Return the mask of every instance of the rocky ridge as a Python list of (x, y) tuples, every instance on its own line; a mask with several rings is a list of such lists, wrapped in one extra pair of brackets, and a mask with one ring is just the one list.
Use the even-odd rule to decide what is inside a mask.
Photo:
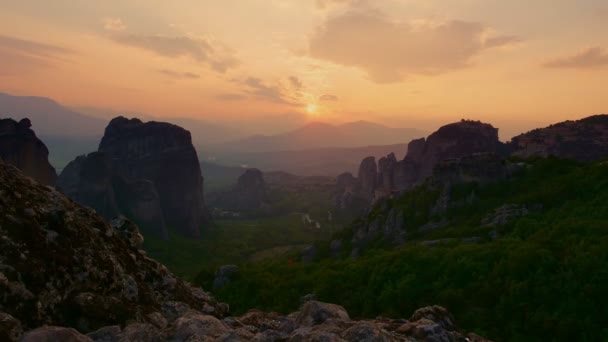
[[(344, 190), (336, 198), (337, 203), (344, 203), (353, 197), (367, 200), (367, 202), (373, 204), (381, 199), (412, 188), (421, 183), (436, 172), (436, 168), (448, 163), (464, 165), (466, 159), (473, 160), (470, 156), (483, 155), (495, 156), (487, 158), (499, 158), (505, 154), (505, 148), (498, 138), (498, 130), (489, 124), (476, 121), (463, 120), (442, 127), (427, 138), (415, 139), (408, 144), (408, 151), (404, 159), (398, 161), (394, 153), (379, 159), (377, 163), (375, 157), (367, 157), (362, 161), (357, 178), (347, 186), (342, 185), (346, 176), (342, 176), (344, 180), (338, 182), (338, 187)], [(488, 174), (489, 179), (494, 176)]]
[(545, 128), (536, 129), (527, 133), (514, 137), (509, 144), (514, 156), (527, 158), (532, 157), (546, 157), (551, 156), (582, 161), (591, 161), (608, 157), (608, 115), (595, 115), (580, 120), (563, 122), (552, 125)]
[(0, 311), (17, 318), (25, 331), (45, 324), (71, 326), (82, 332), (89, 332), (104, 326), (116, 324), (123, 325), (130, 321), (149, 322), (166, 306), (174, 306), (174, 302), (182, 302), (194, 309), (221, 317), (228, 311), (227, 305), (218, 303), (207, 293), (184, 282), (171, 273), (166, 267), (150, 258), (140, 249), (143, 240), (136, 226), (125, 218), (114, 219), (110, 225), (92, 210), (78, 205), (53, 188), (42, 185), (24, 176), (17, 168), (0, 162), (0, 294)]
[(50, 164), (48, 160), (49, 151), (43, 142), (39, 139), (31, 128), (31, 123), (29, 119), (23, 119), (18, 122), (12, 119), (0, 119), (0, 159), (17, 167), (27, 175), (35, 179), (44, 184), (51, 185), (55, 185), (57, 179), (57, 175), (55, 169)]

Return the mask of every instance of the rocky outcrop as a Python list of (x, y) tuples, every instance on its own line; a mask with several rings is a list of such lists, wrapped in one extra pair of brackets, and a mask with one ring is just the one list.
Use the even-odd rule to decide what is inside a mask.
[(114, 171), (107, 155), (102, 152), (93, 152), (86, 156), (79, 156), (65, 167), (58, 180), (58, 188), (69, 197), (79, 203), (93, 208), (97, 213), (109, 221), (121, 215), (125, 215), (149, 232), (166, 239), (168, 234), (161, 205), (160, 197), (153, 182), (146, 180), (130, 180)]
[(236, 212), (256, 212), (268, 205), (268, 188), (262, 172), (257, 169), (253, 168), (247, 170), (238, 178), (237, 182), (231, 190), (221, 193), (216, 193), (209, 196), (209, 203), (214, 207)]
[(144, 123), (138, 119), (129, 119), (122, 117), (117, 117), (110, 122), (100, 143), (99, 150), (107, 155), (115, 172), (130, 180), (149, 180), (154, 184), (158, 193), (166, 224), (173, 227), (183, 235), (191, 237), (198, 237), (203, 226), (208, 223), (208, 216), (203, 197), (203, 180), (197, 154), (192, 143), (190, 132), (178, 126), (167, 123), (155, 122)]
[(218, 289), (227, 285), (233, 281), (236, 276), (237, 278), (239, 271), (239, 267), (235, 265), (224, 265), (220, 267), (216, 272), (213, 284), (213, 289)]
[(42, 183), (48, 185), (55, 185), (57, 177), (56, 171), (50, 164), (48, 160), (49, 151), (43, 142), (39, 139), (31, 128), (31, 123), (29, 119), (23, 119), (18, 122), (12, 119), (0, 119), (0, 159), (17, 167), (26, 175), (33, 178)]
[(438, 306), (425, 307), (416, 311), (409, 320), (379, 318), (372, 320), (352, 320), (343, 306), (315, 301), (307, 301), (298, 311), (285, 316), (275, 313), (267, 313), (256, 310), (252, 310), (239, 317), (228, 317), (222, 320), (191, 309), (181, 312), (176, 317), (160, 316), (166, 320), (164, 325), (155, 325), (151, 323), (131, 323), (123, 328), (119, 326), (108, 326), (84, 335), (73, 329), (54, 326), (43, 327), (27, 332), (24, 336), (24, 341), (94, 341), (98, 342), (115, 341), (151, 341), (155, 342), (170, 341), (176, 342), (197, 341), (232, 341), (236, 342), (253, 341), (324, 341), (347, 342), (376, 341), (384, 342), (449, 341), (471, 341), (478, 342), (489, 341), (474, 334), (465, 334), (458, 329), (453, 318), (445, 308)]
[(413, 153), (408, 152), (405, 160), (412, 163), (417, 172), (417, 181), (423, 180), (432, 175), (435, 166), (440, 162), (449, 159), (465, 157), (477, 153), (486, 153), (501, 154), (504, 148), (498, 138), (498, 130), (491, 125), (477, 121), (462, 120), (461, 122), (454, 123), (443, 126), (437, 131), (430, 135), (426, 140), (422, 149), (422, 142), (416, 142)]
[[(380, 159), (377, 165), (374, 157), (367, 157), (361, 163), (356, 185), (347, 191), (347, 187), (338, 182), (338, 188), (343, 190), (338, 194), (336, 202), (345, 206), (346, 200), (352, 198), (368, 198), (367, 203), (373, 204), (382, 199), (411, 188), (437, 173), (437, 167), (447, 172), (453, 169), (461, 173), (473, 172), (481, 178), (492, 178), (504, 170), (498, 166), (484, 173), (480, 170), (487, 165), (487, 160), (481, 160), (478, 155), (491, 155), (487, 159), (495, 158), (498, 162), (505, 153), (505, 147), (498, 139), (498, 130), (491, 125), (475, 121), (462, 120), (442, 127), (427, 138), (416, 139), (409, 143), (407, 154), (403, 160), (397, 160), (394, 152)], [(478, 160), (482, 161), (480, 165), (473, 164)]]
[(378, 171), (376, 161), (374, 157), (366, 157), (361, 163), (359, 169), (357, 178), (359, 182), (360, 186), (360, 191), (364, 194), (371, 197), (373, 193), (376, 188)]
[(574, 121), (567, 121), (555, 124), (545, 128), (537, 129), (521, 135), (514, 137), (509, 144), (514, 156), (522, 157), (526, 158), (531, 157), (546, 157), (551, 156), (582, 161), (591, 161), (608, 157), (608, 115), (597, 115)]
[[(192, 287), (175, 276), (162, 265), (148, 257), (140, 250), (142, 239), (135, 226), (123, 218), (110, 225), (92, 210), (78, 205), (53, 188), (42, 185), (23, 175), (16, 167), (0, 162), (0, 294), (0, 317), (13, 316), (26, 331), (43, 325), (57, 325), (75, 328), (81, 332), (86, 332), (110, 325), (124, 325), (131, 321), (150, 323), (157, 312), (169, 303), (179, 302), (191, 308), (221, 317), (227, 310), (227, 305), (218, 303), (201, 289)], [(0, 330), (5, 331), (5, 325), (17, 327), (4, 317), (0, 323)]]

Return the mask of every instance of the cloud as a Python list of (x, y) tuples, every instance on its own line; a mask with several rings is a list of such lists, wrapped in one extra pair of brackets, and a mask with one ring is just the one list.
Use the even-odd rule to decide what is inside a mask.
[(320, 9), (325, 9), (333, 5), (340, 4), (349, 4), (353, 2), (353, 0), (316, 0), (316, 6)]
[(102, 22), (105, 30), (110, 31), (118, 32), (126, 30), (127, 26), (124, 24), (120, 18), (113, 18), (109, 17), (103, 19)]
[(246, 97), (245, 96), (240, 94), (227, 93), (225, 94), (220, 94), (214, 97), (217, 99), (223, 101), (233, 102), (234, 101), (240, 101), (246, 99)]
[(339, 99), (337, 96), (329, 94), (325, 94), (319, 97), (319, 101), (334, 102), (338, 101)]
[(207, 64), (214, 70), (220, 73), (223, 73), (232, 68), (236, 67), (239, 63), (231, 50), (209, 39), (187, 36), (144, 35), (120, 32), (109, 36), (112, 40), (123, 45), (141, 49), (151, 52), (164, 57), (173, 58), (187, 57), (199, 62)]
[(289, 79), (289, 81), (291, 85), (294, 90), (299, 91), (303, 88), (303, 84), (301, 80), (298, 78), (294, 76), (290, 76)]
[(287, 78), (286, 82), (268, 82), (256, 77), (249, 77), (232, 81), (240, 85), (244, 94), (253, 98), (277, 104), (299, 107), (304, 106), (302, 99), (303, 94), (301, 92), (304, 86), (302, 82), (295, 75)]
[(33, 68), (50, 67), (59, 62), (65, 62), (67, 57), (76, 53), (75, 51), (62, 47), (8, 36), (0, 35), (0, 70), (0, 74), (7, 75), (20, 74), (18, 73), (31, 72)]
[(522, 40), (521, 38), (517, 36), (500, 36), (496, 37), (493, 37), (489, 38), (484, 41), (484, 47), (487, 48), (502, 47), (514, 45), (519, 43), (523, 41)]
[(608, 52), (599, 47), (590, 47), (574, 55), (555, 59), (545, 63), (544, 66), (551, 68), (595, 68), (608, 66)]
[(336, 16), (330, 16), (325, 23), (316, 29), (309, 41), (309, 53), (311, 57), (342, 65), (356, 67), (366, 71), (371, 80), (380, 83), (396, 82), (402, 80), (409, 74), (437, 74), (468, 66), (472, 58), (486, 49), (504, 46), (520, 40), (513, 36), (487, 36), (491, 29), (480, 23), (461, 21), (452, 21), (437, 23), (423, 21), (409, 22), (392, 21), (378, 11), (363, 11), (352, 8)]
[(199, 79), (200, 75), (190, 72), (179, 72), (171, 70), (165, 69), (159, 69), (161, 70), (157, 70), (157, 72), (175, 79)]

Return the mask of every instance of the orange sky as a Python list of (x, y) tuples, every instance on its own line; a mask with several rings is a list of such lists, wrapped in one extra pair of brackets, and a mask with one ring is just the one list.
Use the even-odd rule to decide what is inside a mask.
[(218, 121), (274, 116), (279, 120), (344, 122), (363, 119), (392, 125), (431, 128), (448, 121), (471, 118), (492, 122), (508, 134), (552, 122), (608, 112), (606, 84), (608, 73), (608, 4), (603, 0), (451, 0), (221, 0), (112, 0), (100, 1), (62, 0), (0, 0), (0, 91), (20, 95), (48, 96), (70, 106), (87, 106), (143, 112), (163, 116), (189, 116)]

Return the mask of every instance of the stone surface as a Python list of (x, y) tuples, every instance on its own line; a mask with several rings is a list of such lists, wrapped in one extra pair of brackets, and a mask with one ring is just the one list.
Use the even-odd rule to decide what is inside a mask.
[(371, 199), (373, 197), (373, 193), (376, 187), (377, 179), (377, 173), (378, 173), (376, 161), (374, 157), (366, 157), (361, 163), (359, 169), (357, 178), (359, 182), (360, 186), (360, 191)]
[(148, 180), (129, 180), (114, 171), (107, 155), (102, 152), (94, 152), (84, 156), (80, 156), (69, 163), (59, 176), (58, 185), (59, 189), (69, 197), (79, 203), (90, 207), (107, 220), (111, 220), (121, 215), (125, 215), (149, 232), (166, 239), (168, 235), (159, 195), (154, 184)]
[[(0, 218), (0, 294), (0, 310), (17, 318), (26, 330), (45, 324), (64, 325), (77, 328), (83, 332), (93, 331), (103, 326), (121, 324), (152, 312), (160, 311), (163, 301), (181, 301), (200, 311), (206, 304), (215, 307), (215, 315), (222, 316), (226, 310), (225, 306), (219, 304), (201, 290), (192, 287), (173, 275), (166, 267), (151, 259), (137, 249), (138, 239), (133, 240), (113, 228), (92, 210), (78, 205), (54, 189), (33, 182), (14, 167), (0, 162)], [(138, 234), (132, 226), (129, 230), (132, 237)]]
[(44, 326), (28, 332), (23, 335), (21, 342), (59, 342), (57, 341), (66, 342), (94, 342), (90, 338), (80, 333), (74, 329), (54, 326)]
[(0, 341), (18, 341), (23, 333), (23, 331), (20, 321), (8, 314), (0, 311)]
[(138, 119), (129, 119), (122, 117), (116, 117), (108, 124), (98, 150), (108, 155), (113, 171), (129, 180), (148, 180), (154, 184), (158, 193), (166, 224), (173, 227), (183, 235), (191, 237), (199, 237), (201, 229), (210, 221), (205, 205), (203, 195), (203, 180), (197, 154), (192, 143), (190, 132), (178, 126), (167, 123), (155, 122), (144, 123)]
[(57, 179), (57, 175), (55, 169), (51, 165), (48, 160), (49, 151), (43, 142), (39, 139), (31, 128), (31, 123), (29, 119), (23, 119), (18, 122), (12, 119), (0, 119), (0, 159), (19, 168), (24, 174), (35, 179), (40, 182), (47, 185), (55, 185)]
[(349, 315), (343, 307), (338, 305), (313, 301), (306, 301), (304, 304), (295, 322), (300, 326), (311, 326), (321, 324), (330, 319), (334, 319), (346, 322), (350, 321)]

